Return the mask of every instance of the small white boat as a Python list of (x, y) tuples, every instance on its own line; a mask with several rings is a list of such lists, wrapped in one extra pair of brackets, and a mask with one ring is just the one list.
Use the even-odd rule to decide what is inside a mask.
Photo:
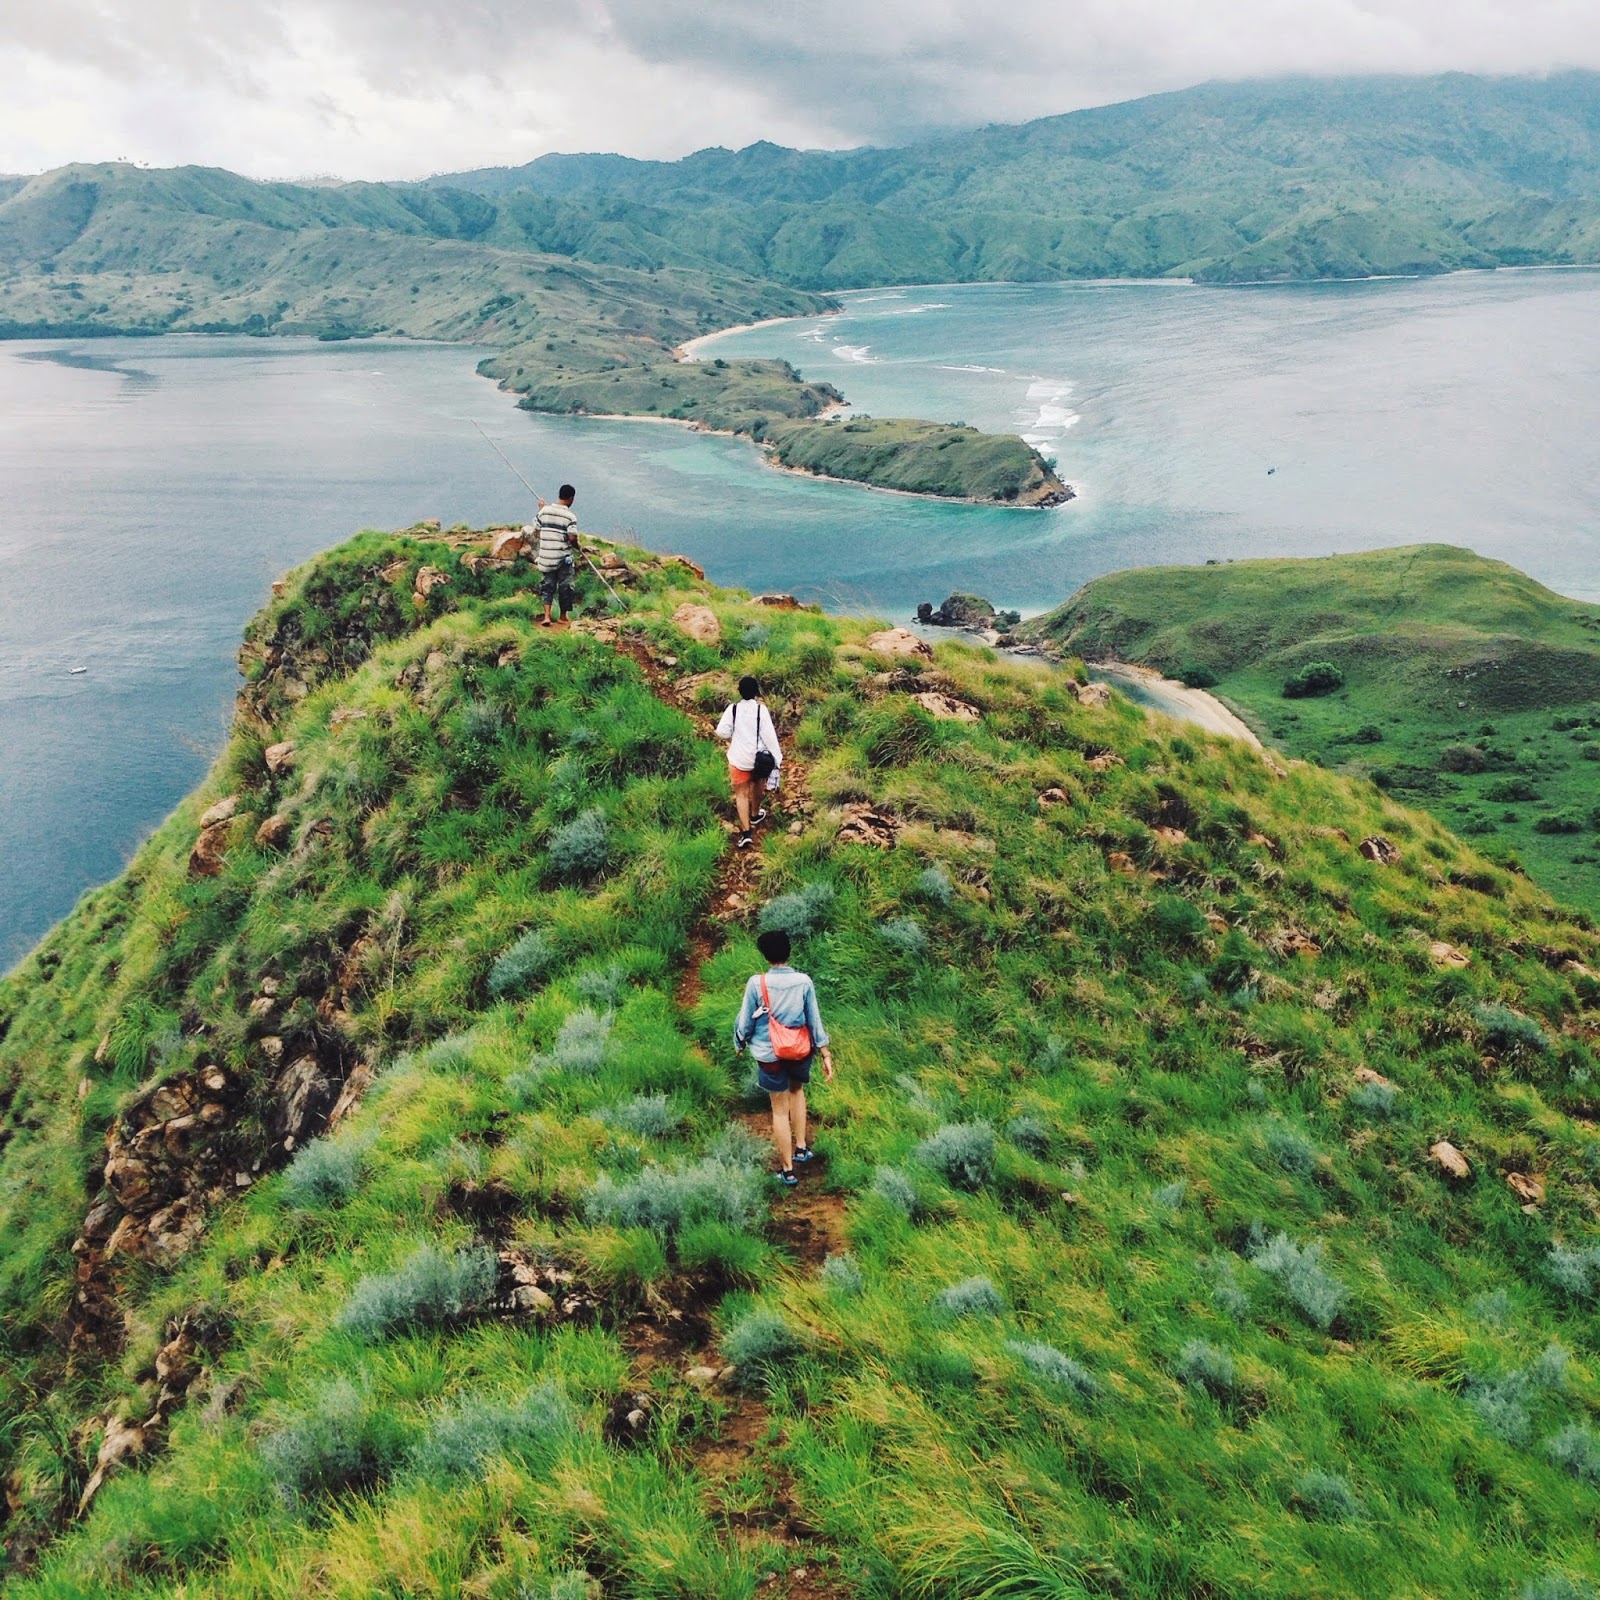
[(88, 668), (84, 666), (75, 666), (69, 669), (69, 675), (81, 675), (87, 673)]

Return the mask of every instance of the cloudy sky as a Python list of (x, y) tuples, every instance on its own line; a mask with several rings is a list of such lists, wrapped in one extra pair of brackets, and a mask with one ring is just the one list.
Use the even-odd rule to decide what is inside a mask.
[(1038, 116), (1204, 81), (1289, 72), (1538, 72), (1569, 65), (1600, 68), (1600, 0), (1010, 0), (787, 0), (0, 0), (0, 172), (31, 172), (80, 158), (212, 163), (258, 176), (411, 177), (472, 166), (523, 162), (549, 150), (607, 150), (669, 158), (709, 144), (741, 145), (762, 137), (811, 148), (897, 142), (921, 132)]

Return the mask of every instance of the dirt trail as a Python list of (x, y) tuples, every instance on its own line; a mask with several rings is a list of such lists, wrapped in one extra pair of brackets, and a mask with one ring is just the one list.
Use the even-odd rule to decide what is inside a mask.
[[(652, 1391), (671, 1381), (688, 1382), (709, 1400), (715, 1424), (683, 1446), (734, 1541), (776, 1543), (784, 1557), (762, 1581), (758, 1594), (792, 1600), (851, 1600), (833, 1573), (828, 1551), (797, 1500), (791, 1476), (769, 1455), (781, 1441), (765, 1402), (743, 1388), (712, 1339), (712, 1315), (728, 1284), (702, 1279), (679, 1279), (619, 1331), (639, 1390), (618, 1399), (615, 1420), (617, 1437), (627, 1437), (630, 1416), (649, 1416)], [(704, 994), (703, 967), (722, 948), (728, 923), (744, 918), (757, 902), (761, 859), (772, 830), (811, 814), (806, 768), (790, 758), (782, 768), (783, 785), (767, 823), (755, 831), (756, 846), (740, 851), (731, 828), (703, 914), (694, 926), (675, 1000), (681, 1012), (691, 1012)], [(818, 1156), (792, 1191), (775, 1187), (768, 1235), (799, 1271), (814, 1272), (829, 1255), (845, 1249), (843, 1197), (825, 1191), (826, 1157)], [(608, 621), (579, 628), (635, 661), (658, 699), (689, 717), (701, 737), (712, 738), (716, 724), (677, 688), (673, 665)], [(752, 1461), (763, 1458), (768, 1494), (753, 1506), (739, 1485)], [(737, 1119), (759, 1139), (770, 1139), (770, 1118), (764, 1110), (741, 1113)]]

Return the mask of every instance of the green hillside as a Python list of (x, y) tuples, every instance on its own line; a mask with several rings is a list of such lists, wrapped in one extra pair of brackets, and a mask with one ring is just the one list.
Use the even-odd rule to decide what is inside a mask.
[[(292, 574), (248, 629), (234, 733), (203, 788), (0, 985), (0, 1501), (8, 1599), (421, 1596), (499, 1600), (1040, 1597), (1567, 1597), (1594, 1593), (1600, 1448), (1596, 926), (1370, 784), (1155, 721), (1063, 673), (948, 642), (928, 654), (888, 655), (865, 622), (764, 605), (704, 583), (676, 559), (593, 547), (629, 608), (541, 631), (525, 575), (486, 562), (481, 535), (365, 534)], [(793, 1194), (772, 1186), (730, 1020), (762, 926), (788, 927), (818, 985), (840, 1075), (813, 1095), (819, 1162)], [(741, 671), (763, 676), (790, 753), (779, 811), (754, 852), (730, 848), (724, 758), (707, 725)]]
[(744, 271), (823, 290), (871, 284), (1181, 275), (1217, 282), (1440, 271), (1466, 267), (1600, 261), (1600, 74), (1573, 72), (1544, 78), (1400, 77), (1223, 83), (885, 150), (798, 152), (763, 142), (739, 151), (711, 148), (674, 163), (552, 154), (523, 167), (450, 175), (440, 186), (476, 191), (508, 214), (535, 192), (579, 227), (596, 231), (603, 212), (612, 239), (663, 252), (691, 248)]
[[(837, 476), (899, 488), (922, 483), (924, 492), (1021, 504), (1051, 503), (1067, 494), (1037, 452), (1012, 435), (985, 435), (940, 423), (899, 423), (866, 451), (859, 440), (838, 438), (820, 416), (841, 397), (829, 385), (806, 383), (782, 361), (680, 363), (675, 349), (695, 336), (737, 323), (822, 310), (828, 301), (695, 255), (606, 247), (600, 238), (561, 227), (526, 228), (517, 219), (540, 201), (496, 206), (468, 192), (412, 185), (309, 187), (258, 183), (209, 168), (153, 171), (108, 164), (65, 168), (34, 179), (0, 204), (0, 338), (195, 331), (359, 337), (377, 333), (473, 342), (492, 349), (480, 369), (541, 411), (665, 417), (754, 438), (781, 464), (801, 466), (827, 456)], [(939, 474), (927, 472), (923, 448), (942, 445)]]
[[(1592, 910), (1600, 910), (1600, 656), (1600, 608), (1557, 595), (1513, 568), (1446, 545), (1420, 545), (1322, 559), (1257, 561), (1125, 572), (1094, 580), (1055, 611), (1026, 625), (1024, 632), (1090, 658), (1118, 657), (1209, 683), (1265, 737), (1289, 752), (1372, 780), (1431, 811), (1486, 850), (1521, 862), (1547, 889)], [(1333, 662), (1344, 674), (1344, 685), (1325, 695), (1285, 699), (1284, 681), (1303, 664)]]

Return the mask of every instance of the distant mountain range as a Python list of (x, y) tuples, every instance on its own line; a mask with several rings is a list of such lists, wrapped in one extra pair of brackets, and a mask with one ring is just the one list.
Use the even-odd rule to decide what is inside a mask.
[(1219, 282), (1600, 261), (1600, 73), (1572, 72), (1546, 78), (1403, 77), (1219, 84), (886, 150), (805, 153), (762, 142), (739, 151), (711, 148), (671, 164), (604, 155), (550, 155), (524, 166), (459, 173), (432, 180), (432, 187), (491, 198), (515, 224), (562, 234), (584, 254), (637, 251), (668, 261), (684, 250), (752, 274), (815, 290), (888, 283), (1182, 274)]

